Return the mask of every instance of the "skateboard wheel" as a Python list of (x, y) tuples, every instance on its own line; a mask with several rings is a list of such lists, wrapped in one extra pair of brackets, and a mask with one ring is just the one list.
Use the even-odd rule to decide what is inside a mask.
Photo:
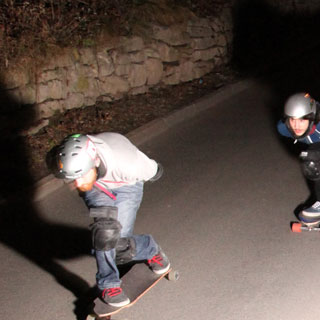
[(297, 232), (300, 233), (301, 231), (301, 225), (302, 227), (301, 223), (293, 223), (291, 227), (291, 228), (293, 232)]
[(179, 279), (180, 275), (178, 271), (173, 270), (169, 272), (168, 275), (168, 280), (171, 281), (177, 281)]

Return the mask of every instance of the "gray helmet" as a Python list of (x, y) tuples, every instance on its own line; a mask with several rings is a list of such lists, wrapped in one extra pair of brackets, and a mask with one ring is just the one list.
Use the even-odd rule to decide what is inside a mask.
[(298, 93), (289, 97), (285, 103), (284, 111), (285, 117), (290, 117), (298, 119), (305, 118), (303, 119), (314, 120), (316, 115), (316, 103), (314, 99), (307, 93)]
[(97, 152), (96, 148), (94, 144), (86, 135), (79, 134), (75, 134), (66, 138), (58, 148), (57, 153), (57, 162), (59, 173), (59, 177), (69, 179), (75, 179), (79, 178), (88, 172), (95, 166), (95, 160), (97, 156)]
[[(317, 111), (317, 105), (315, 100), (307, 93), (298, 93), (289, 97), (285, 103), (284, 111), (284, 115), (286, 119), (285, 123), (292, 136), (297, 139), (301, 139), (309, 135), (311, 131), (314, 124), (318, 122)], [(309, 125), (305, 133), (301, 136), (297, 136), (292, 129), (290, 125), (289, 118), (300, 119), (304, 119), (309, 120)]]

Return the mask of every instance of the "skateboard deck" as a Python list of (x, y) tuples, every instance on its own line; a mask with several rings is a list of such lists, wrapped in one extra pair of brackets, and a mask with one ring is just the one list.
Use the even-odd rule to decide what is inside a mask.
[(126, 294), (129, 298), (131, 302), (128, 305), (118, 308), (110, 306), (104, 302), (98, 297), (94, 301), (94, 305), (91, 313), (87, 316), (87, 320), (94, 319), (111, 319), (111, 316), (121, 311), (122, 309), (130, 307), (133, 305), (163, 278), (166, 277), (170, 280), (174, 281), (178, 279), (179, 275), (177, 271), (173, 271), (171, 268), (165, 273), (161, 275), (158, 275), (153, 272), (143, 263), (135, 264), (121, 279), (123, 281), (121, 286)]

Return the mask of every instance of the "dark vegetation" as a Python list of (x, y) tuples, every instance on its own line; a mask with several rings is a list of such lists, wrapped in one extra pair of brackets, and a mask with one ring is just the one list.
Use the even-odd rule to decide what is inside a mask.
[(0, 5), (0, 59), (1, 67), (6, 66), (17, 58), (26, 55), (32, 55), (47, 54), (52, 46), (89, 46), (94, 44), (97, 36), (104, 31), (115, 34), (124, 35), (130, 35), (138, 23), (155, 20), (155, 14), (151, 14), (155, 10), (159, 12), (165, 8), (174, 12), (177, 7), (188, 8), (199, 16), (211, 16), (216, 14), (223, 3), (230, 0), (201, 0), (197, 1), (185, 0), (170, 0), (166, 1), (160, 0), (56, 0), (1, 0)]

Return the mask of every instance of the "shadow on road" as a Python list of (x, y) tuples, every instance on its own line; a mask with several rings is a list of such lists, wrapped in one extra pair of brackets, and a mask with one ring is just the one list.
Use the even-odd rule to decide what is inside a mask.
[[(5, 94), (0, 85), (1, 115), (0, 143), (1, 147), (0, 170), (0, 206), (1, 210), (0, 219), (0, 240), (3, 244), (17, 252), (53, 276), (59, 284), (72, 292), (78, 300), (75, 312), (80, 319), (83, 310), (77, 307), (81, 305), (92, 296), (94, 289), (89, 287), (88, 283), (77, 275), (66, 269), (58, 263), (55, 259), (67, 259), (90, 254), (91, 237), (89, 230), (61, 224), (55, 224), (44, 221), (39, 215), (32, 202), (34, 191), (34, 181), (28, 170), (28, 155), (24, 143), (24, 139), (21, 132), (27, 128), (34, 118), (34, 110), (29, 106), (23, 106), (13, 99)], [(15, 272), (19, 273), (19, 265), (14, 265)]]

